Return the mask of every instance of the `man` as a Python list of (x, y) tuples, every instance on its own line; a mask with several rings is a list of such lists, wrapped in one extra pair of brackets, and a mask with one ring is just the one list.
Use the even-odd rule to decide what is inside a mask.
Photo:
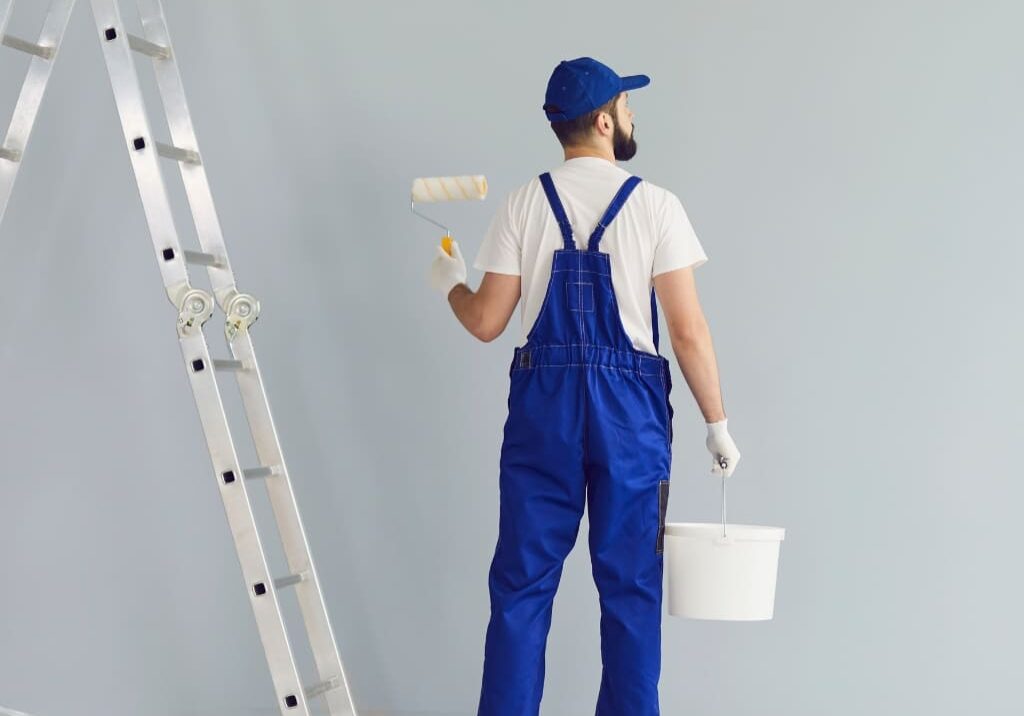
[(676, 195), (631, 175), (614, 164), (634, 157), (636, 146), (628, 91), (650, 84), (647, 75), (622, 77), (590, 57), (561, 62), (550, 76), (543, 108), (564, 150), (566, 162), (510, 193), (494, 218), (473, 265), (486, 273), (476, 293), (465, 284), (467, 269), (456, 241), (450, 256), (440, 248), (431, 268), (431, 283), (447, 298), (459, 321), (477, 338), (489, 342), (503, 332), (521, 296), (523, 300), (521, 335), (510, 368), (509, 410), (501, 452), (499, 534), (489, 575), (491, 605), (478, 716), (536, 716), (543, 691), (545, 649), (553, 602), (565, 559), (575, 543), (585, 503), (590, 521), (589, 543), (594, 579), (600, 595), (602, 674), (596, 716), (657, 716), (660, 669), (664, 526), (669, 486), (672, 436), (669, 362), (659, 355), (655, 291), (663, 306), (674, 354), (708, 426), (707, 446), (712, 455), (712, 474), (729, 477), (741, 457), (727, 429), (709, 328), (699, 305), (692, 271), (708, 260)]

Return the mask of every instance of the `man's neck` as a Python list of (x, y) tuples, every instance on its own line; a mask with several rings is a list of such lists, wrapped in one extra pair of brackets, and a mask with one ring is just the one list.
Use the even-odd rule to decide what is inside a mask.
[(564, 149), (565, 160), (581, 157), (594, 157), (604, 159), (614, 164), (615, 162), (614, 154), (612, 152), (590, 147), (572, 147)]

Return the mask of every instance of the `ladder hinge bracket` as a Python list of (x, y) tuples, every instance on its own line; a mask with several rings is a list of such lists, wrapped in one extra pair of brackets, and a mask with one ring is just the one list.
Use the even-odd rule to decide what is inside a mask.
[(237, 336), (240, 331), (247, 331), (252, 324), (259, 317), (260, 305), (257, 299), (249, 294), (241, 293), (233, 289), (219, 297), (221, 299), (220, 304), (226, 316), (225, 331), (226, 338), (230, 342)]
[(181, 298), (177, 323), (178, 335), (183, 338), (193, 336), (196, 331), (201, 331), (203, 325), (212, 315), (215, 305), (212, 296), (203, 290), (194, 288), (187, 291)]

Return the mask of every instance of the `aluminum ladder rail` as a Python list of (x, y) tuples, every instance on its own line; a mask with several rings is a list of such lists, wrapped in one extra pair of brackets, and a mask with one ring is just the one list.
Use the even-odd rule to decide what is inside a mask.
[(50, 78), (53, 65), (57, 57), (75, 0), (55, 0), (51, 3), (38, 40), (32, 42), (5, 34), (14, 0), (0, 0), (0, 42), (7, 47), (33, 55), (0, 151), (0, 221), (2, 221), (21, 162), (22, 157), (32, 131), (41, 101)]
[[(184, 364), (196, 404), (282, 716), (310, 716), (310, 701), (322, 695), (332, 716), (358, 716), (332, 630), (267, 399), (249, 330), (259, 314), (259, 301), (237, 290), (198, 146), (160, 0), (137, 0), (144, 37), (131, 36), (124, 28), (117, 0), (91, 0), (93, 15), (161, 276), (168, 296), (177, 311), (177, 333)], [(0, 0), (0, 33), (6, 46), (34, 54), (7, 138), (0, 150), (0, 220), (16, 175), (75, 0), (52, 0), (38, 44), (4, 35), (13, 0)], [(289, 573), (275, 578), (270, 574), (245, 483), (258, 480), (265, 484), (285, 552)], [(215, 375), (218, 370), (235, 375), (260, 465), (246, 469), (240, 466)], [(320, 681), (303, 686), (276, 593), (284, 588), (294, 588)], [(202, 252), (181, 249), (159, 163), (162, 157), (178, 163)], [(151, 132), (132, 52), (151, 58), (172, 143), (157, 141)], [(233, 358), (212, 359), (202, 329), (217, 305), (225, 315), (225, 335)], [(187, 264), (206, 266), (213, 294), (190, 285)]]

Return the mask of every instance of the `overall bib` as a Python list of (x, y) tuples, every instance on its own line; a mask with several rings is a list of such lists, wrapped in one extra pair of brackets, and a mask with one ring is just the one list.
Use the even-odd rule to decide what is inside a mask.
[[(510, 371), (508, 411), (500, 457), (500, 499), (499, 534), (488, 577), (491, 611), (486, 637), (483, 679), (478, 716), (535, 716), (539, 713), (545, 670), (545, 653), (554, 600), (565, 559), (575, 544), (585, 504), (589, 513), (589, 543), (593, 577), (599, 593), (602, 675), (595, 716), (657, 716), (660, 671), (664, 524), (668, 497), (672, 439), (669, 364), (667, 358), (635, 349), (623, 326), (613, 287), (609, 254), (597, 250), (603, 234), (641, 179), (633, 175), (623, 184), (590, 237), (587, 250), (577, 250), (570, 225), (548, 172), (539, 177), (563, 236), (564, 249), (554, 251), (551, 274), (542, 307), (524, 345), (515, 349)], [(651, 293), (654, 346), (658, 343), (655, 295)]]

